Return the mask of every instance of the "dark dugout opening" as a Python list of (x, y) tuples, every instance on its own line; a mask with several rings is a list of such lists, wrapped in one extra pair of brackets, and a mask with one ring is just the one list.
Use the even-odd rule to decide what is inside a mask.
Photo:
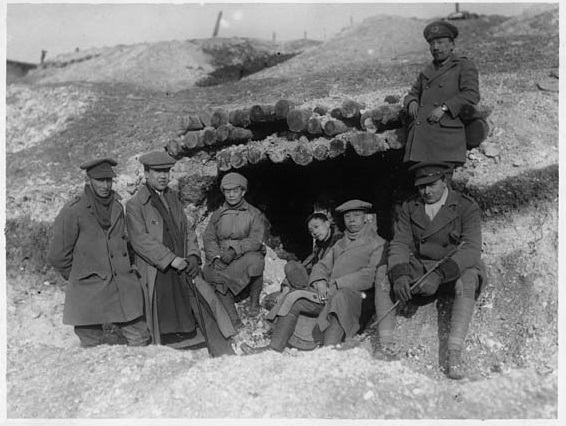
[[(306, 166), (301, 166), (289, 161), (279, 164), (266, 161), (259, 164), (242, 168), (238, 172), (247, 177), (249, 182), (246, 200), (263, 211), (270, 223), (270, 228), (268, 244), (276, 250), (281, 243), (284, 253), (278, 252), (281, 257), (289, 259), (296, 258), (302, 260), (312, 251), (312, 241), (305, 222), (306, 218), (317, 208), (325, 208), (334, 213), (335, 207), (351, 199), (360, 199), (372, 203), (380, 236), (387, 240), (391, 240), (394, 206), (411, 188), (407, 183), (406, 170), (402, 163), (403, 152), (378, 153), (368, 157), (359, 156), (349, 146), (344, 156), (320, 162), (315, 160)], [(363, 328), (374, 313), (373, 292), (369, 291), (365, 300), (361, 323)], [(213, 194), (209, 194), (209, 207), (217, 207), (223, 199), (216, 185)], [(340, 229), (344, 229), (341, 218), (334, 216), (335, 221)]]

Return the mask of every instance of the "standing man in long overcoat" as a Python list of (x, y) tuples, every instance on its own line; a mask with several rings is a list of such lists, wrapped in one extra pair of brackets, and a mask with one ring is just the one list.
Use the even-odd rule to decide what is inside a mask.
[[(336, 208), (337, 212), (344, 215), (345, 231), (343, 236), (318, 263), (314, 265), (309, 278), (309, 285), (317, 297), (301, 298), (297, 299), (290, 308), (282, 312), (284, 303), (281, 307), (274, 325), (271, 341), (268, 346), (253, 348), (243, 344), (241, 347), (245, 353), (250, 354), (271, 350), (282, 352), (287, 345), (296, 327), (299, 315), (308, 314), (318, 317), (316, 326), (323, 335), (323, 346), (337, 345), (346, 337), (352, 337), (358, 332), (362, 306), (363, 292), (373, 286), (378, 268), (385, 265), (385, 240), (378, 236), (373, 226), (368, 219), (367, 212), (372, 208), (371, 204), (361, 200), (351, 200)], [(293, 291), (287, 297), (293, 297)]]
[(48, 254), (48, 262), (54, 266), (69, 283), (65, 290), (65, 300), (63, 316), (63, 323), (73, 325), (82, 347), (92, 347), (103, 343), (103, 324), (113, 323), (120, 327), (122, 333), (130, 346), (143, 346), (150, 343), (150, 335), (143, 319), (143, 297), (141, 285), (131, 264), (128, 253), (125, 220), (123, 207), (120, 202), (120, 196), (112, 190), (113, 179), (116, 175), (113, 169), (117, 164), (114, 159), (104, 158), (91, 161), (80, 166), (86, 173), (86, 183), (84, 192), (65, 205), (54, 221), (54, 235)]
[(266, 229), (266, 219), (262, 212), (244, 199), (249, 183), (244, 176), (238, 173), (231, 172), (225, 175), (221, 181), (220, 188), (223, 193), (225, 201), (221, 207), (214, 211), (203, 235), (203, 242), (207, 263), (203, 270), (204, 279), (214, 285), (218, 296), (225, 307), (235, 327), (240, 329), (243, 325), (235, 307), (235, 298), (249, 285), (250, 301), (249, 316), (256, 316), (260, 313), (259, 299), (263, 284), (263, 276), (265, 252), (264, 240)]
[(425, 26), (424, 34), (434, 60), (423, 69), (404, 100), (404, 106), (412, 120), (409, 126), (409, 133), (404, 158), (404, 162), (442, 161), (457, 166), (466, 163), (466, 137), (464, 124), (459, 116), (461, 108), (465, 105), (475, 106), (480, 99), (478, 72), (473, 62), (467, 58), (453, 53), (455, 46), (454, 40), (459, 34), (457, 27), (445, 21), (437, 21)]
[[(400, 312), (407, 317), (414, 315), (419, 306), (438, 300), (439, 311), (448, 305), (450, 314), (447, 344), (448, 356), (446, 366), (441, 359), (441, 367), (451, 379), (460, 379), (464, 377), (464, 369), (461, 356), (467, 331), (472, 317), (475, 303), (485, 279), (485, 268), (480, 258), (482, 242), (480, 208), (473, 199), (454, 190), (446, 182), (446, 175), (452, 171), (447, 163), (419, 163), (410, 169), (415, 173), (414, 182), (419, 194), (403, 203), (395, 222), (393, 239), (390, 244), (388, 259), (389, 278), (395, 298), (401, 302)], [(376, 284), (376, 313), (380, 319), (393, 304), (389, 296), (389, 283), (382, 285)], [(462, 242), (461, 248), (425, 279), (420, 287), (411, 291), (409, 287)], [(384, 330), (384, 340), (391, 344), (395, 321), (385, 321), (392, 326), (390, 330)]]
[(167, 345), (176, 348), (190, 347), (203, 342), (202, 328), (206, 327), (205, 332), (209, 340), (209, 348), (213, 356), (234, 353), (227, 337), (236, 333), (232, 326), (224, 327), (219, 330), (209, 305), (214, 305), (213, 301), (201, 307), (205, 323), (197, 328), (198, 302), (183, 280), (193, 280), (198, 285), (205, 285), (199, 277), (201, 260), (196, 234), (189, 225), (177, 192), (168, 187), (171, 169), (175, 163), (174, 159), (165, 152), (155, 151), (141, 156), (139, 161), (143, 164), (146, 183), (126, 204), (127, 227), (133, 248), (136, 253), (136, 264), (140, 273), (144, 290), (146, 318), (153, 338), (154, 343)]

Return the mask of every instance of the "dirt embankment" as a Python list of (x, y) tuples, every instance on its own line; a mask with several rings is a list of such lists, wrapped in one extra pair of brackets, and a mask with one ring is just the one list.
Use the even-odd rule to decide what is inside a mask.
[[(348, 96), (372, 102), (409, 88), (423, 56), (420, 51), (394, 63), (399, 72), (390, 75), (353, 55), (352, 64), (292, 81), (283, 65), (280, 74), (262, 79), (250, 78), (210, 90), (200, 88), (172, 96), (120, 86), (86, 85), (15, 87), (8, 100), (9, 132), (7, 215), (17, 223), (8, 239), (9, 257), (7, 290), (8, 350), (8, 414), (9, 418), (124, 417), (245, 417), (411, 419), (453, 418), (482, 419), (556, 418), (558, 414), (557, 272), (558, 216), (558, 93), (537, 90), (536, 81), (549, 72), (532, 56), (541, 55), (543, 65), (557, 61), (557, 51), (545, 36), (520, 39), (528, 45), (545, 46), (546, 50), (517, 50), (527, 59), (497, 62), (496, 53), (513, 42), (513, 37), (481, 38), (487, 27), (496, 32), (502, 21), (482, 19), (465, 23), (467, 34), (476, 34), (475, 46), (482, 62), (493, 56), (493, 66), (480, 68), (483, 102), (494, 107), (487, 141), (469, 154), (467, 166), (456, 174), (454, 184), (477, 199), (483, 210), (483, 257), (488, 267), (489, 285), (479, 299), (465, 345), (469, 379), (460, 383), (447, 380), (438, 370), (438, 341), (435, 306), (423, 307), (412, 320), (398, 318), (400, 362), (386, 363), (373, 359), (370, 353), (376, 332), (369, 331), (355, 338), (356, 348), (344, 351), (323, 349), (307, 353), (288, 349), (283, 355), (268, 353), (251, 357), (208, 358), (206, 350), (182, 352), (163, 347), (131, 348), (123, 346), (105, 346), (86, 351), (79, 348), (71, 327), (61, 325), (64, 282), (55, 273), (30, 261), (40, 256), (28, 247), (44, 248), (48, 238), (47, 223), (40, 234), (30, 232), (36, 220), (50, 222), (65, 200), (82, 186), (77, 164), (96, 152), (110, 154), (120, 159), (118, 189), (124, 196), (141, 179), (136, 154), (165, 145), (168, 130), (181, 110), (202, 105), (227, 105), (287, 96), (337, 102)], [(335, 52), (344, 52), (345, 46), (363, 45), (373, 39), (368, 33), (382, 17), (351, 30), (337, 37)], [(235, 341), (236, 350), (243, 340), (257, 346), (267, 342), (269, 325), (262, 317), (248, 324)], [(284, 263), (270, 250), (267, 260), (265, 293), (277, 289)], [(181, 161), (176, 174), (200, 169), (203, 175), (215, 175), (213, 159), (201, 157)], [(32, 90), (51, 90), (58, 102), (44, 104)], [(407, 47), (422, 44), (422, 26), (419, 22)], [(317, 60), (321, 70), (330, 68), (335, 54)], [(56, 114), (58, 127), (49, 131), (48, 112)], [(121, 341), (113, 329), (106, 330), (110, 342)], [(38, 127), (29, 127), (28, 115), (38, 116)], [(196, 216), (199, 234), (207, 218)], [(293, 64), (286, 65), (307, 70), (313, 63)], [(409, 27), (413, 20), (391, 22)], [(396, 46), (384, 47), (392, 58)], [(245, 312), (246, 300), (238, 308)]]

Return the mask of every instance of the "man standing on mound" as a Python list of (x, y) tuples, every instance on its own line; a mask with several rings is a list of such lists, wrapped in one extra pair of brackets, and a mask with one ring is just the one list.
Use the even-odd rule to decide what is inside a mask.
[(480, 100), (478, 72), (473, 62), (464, 56), (458, 56), (453, 53), (455, 46), (454, 42), (459, 32), (457, 27), (445, 21), (437, 21), (425, 26), (424, 35), (434, 60), (423, 69), (404, 100), (404, 105), (412, 121), (409, 125), (409, 132), (404, 158), (404, 162), (441, 161), (456, 166), (464, 164), (466, 160), (466, 136), (464, 124), (459, 116), (462, 107), (476, 105)]

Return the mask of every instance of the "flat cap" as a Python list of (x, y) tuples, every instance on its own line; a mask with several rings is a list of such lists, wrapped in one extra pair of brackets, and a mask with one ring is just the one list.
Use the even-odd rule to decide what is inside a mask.
[(445, 21), (436, 21), (431, 23), (426, 26), (423, 32), (424, 38), (429, 42), (434, 39), (439, 38), (447, 37), (453, 40), (457, 38), (459, 31), (457, 27), (450, 23)]
[(247, 190), (248, 182), (246, 178), (242, 175), (234, 172), (230, 172), (223, 177), (221, 181), (220, 188), (223, 189), (230, 189), (238, 187), (242, 187), (243, 189)]
[(164, 151), (154, 151), (149, 153), (142, 155), (139, 160), (144, 166), (154, 169), (170, 169), (175, 164), (176, 160)]
[(414, 185), (417, 186), (429, 184), (439, 179), (443, 176), (452, 171), (450, 164), (439, 162), (422, 162), (414, 165), (408, 169), (414, 173)]
[(350, 200), (342, 204), (336, 208), (336, 211), (340, 213), (345, 213), (349, 211), (355, 210), (368, 211), (373, 207), (371, 203), (356, 199)]
[(79, 166), (81, 169), (86, 170), (86, 174), (90, 177), (96, 179), (101, 179), (117, 177), (112, 167), (117, 165), (117, 163), (114, 159), (108, 158), (103, 158), (101, 159), (97, 159), (84, 163)]

